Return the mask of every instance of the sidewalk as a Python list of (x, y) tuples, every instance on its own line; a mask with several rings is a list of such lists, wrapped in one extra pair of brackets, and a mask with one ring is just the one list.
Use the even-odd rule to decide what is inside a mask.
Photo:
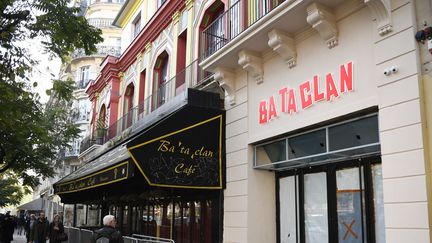
[(24, 231), (22, 235), (17, 235), (17, 232), (15, 231), (13, 236), (13, 240), (12, 243), (26, 243), (26, 238), (24, 233)]

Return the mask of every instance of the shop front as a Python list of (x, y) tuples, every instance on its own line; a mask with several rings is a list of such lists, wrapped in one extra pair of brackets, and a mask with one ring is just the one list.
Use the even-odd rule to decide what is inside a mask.
[(176, 109), (147, 126), (131, 136), (122, 143), (90, 161), (79, 169), (56, 183), (55, 190), (67, 207), (71, 208), (72, 226), (93, 229), (101, 226), (101, 218), (108, 213), (114, 215), (124, 236), (136, 234), (172, 239), (176, 242), (220, 242), (221, 236), (223, 189), (225, 185), (224, 129), (225, 113), (220, 107), (219, 95), (190, 89), (186, 103), (178, 105)]
[[(373, 79), (367, 70), (373, 68), (368, 60), (369, 56), (368, 52), (352, 48), (347, 44), (339, 47), (345, 50), (336, 49), (327, 57), (333, 61), (322, 63), (323, 58), (321, 47), (316, 45), (309, 49), (315, 49), (316, 55), (303, 56), (307, 63), (300, 63), (293, 69), (289, 70), (280, 66), (276, 59), (270, 59), (264, 66), (264, 80), (261, 84), (249, 83), (249, 130), (249, 137), (253, 150), (253, 169), (271, 171), (275, 179), (276, 231), (276, 240), (281, 243), (318, 242), (360, 243), (369, 242), (385, 242), (384, 208), (380, 130), (379, 126), (380, 114), (377, 101), (378, 95)], [(372, 47), (365, 44), (364, 49)]]

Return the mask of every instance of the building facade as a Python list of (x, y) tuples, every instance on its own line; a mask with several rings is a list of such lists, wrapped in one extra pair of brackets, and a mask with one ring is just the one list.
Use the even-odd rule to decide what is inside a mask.
[[(86, 165), (61, 180), (55, 187), (63, 202), (83, 208), (91, 208), (100, 215), (112, 212), (119, 220), (121, 229), (126, 235), (141, 234), (173, 239), (177, 242), (357, 242), (430, 242), (430, 138), (431, 100), (427, 93), (431, 89), (429, 43), (431, 11), (430, 1), (367, 0), (331, 1), (222, 1), (218, 0), (156, 1), (126, 1), (114, 22), (122, 29), (122, 54), (118, 58), (110, 56), (103, 60), (100, 76), (86, 89), (92, 103), (91, 131), (104, 144), (86, 156)], [(223, 110), (218, 102), (217, 98), (223, 98)], [(212, 124), (220, 119), (222, 125)]]
[[(75, 3), (81, 7), (81, 14), (84, 15), (90, 24), (102, 30), (103, 42), (97, 45), (97, 52), (91, 55), (86, 55), (83, 50), (77, 49), (71, 54), (69, 62), (63, 63), (60, 72), (60, 79), (66, 80), (68, 77), (75, 81), (77, 89), (73, 91), (73, 95), (74, 99), (71, 105), (71, 111), (70, 118), (72, 122), (76, 124), (81, 131), (78, 138), (71, 142), (71, 147), (59, 152), (60, 159), (65, 163), (57, 171), (57, 175), (53, 178), (48, 178), (42, 182), (34, 192), (34, 199), (43, 198), (42, 205), (46, 212), (48, 219), (52, 219), (55, 214), (63, 212), (63, 206), (61, 205), (60, 198), (54, 194), (53, 184), (61, 178), (77, 169), (81, 164), (79, 159), (80, 151), (84, 151), (96, 142), (90, 136), (90, 128), (91, 104), (85, 90), (90, 81), (95, 79), (99, 73), (100, 64), (107, 55), (119, 56), (121, 48), (121, 30), (111, 24), (115, 16), (121, 8), (123, 1), (84, 1)], [(51, 96), (47, 105), (54, 105), (57, 101)]]

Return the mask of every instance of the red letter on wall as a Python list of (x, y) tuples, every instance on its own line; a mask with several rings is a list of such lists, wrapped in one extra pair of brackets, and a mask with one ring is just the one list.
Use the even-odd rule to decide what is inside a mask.
[(275, 103), (274, 96), (271, 96), (269, 101), (269, 105), (268, 120), (270, 120), (276, 117), (277, 117), (277, 112)]
[(330, 101), (332, 99), (332, 95), (335, 98), (337, 98), (339, 95), (336, 87), (332, 76), (330, 72), (329, 74), (326, 75), (326, 97), (327, 101)]
[(354, 90), (353, 89), (353, 69), (352, 62), (350, 62), (346, 65), (348, 66), (348, 71), (345, 67), (345, 65), (341, 65), (340, 68), (340, 91), (341, 93)]
[(267, 123), (268, 119), (267, 118), (267, 102), (265, 101), (261, 101), (259, 104), (259, 122), (260, 124)]
[(311, 82), (307, 81), (301, 84), (300, 85), (300, 92), (302, 107), (303, 109), (307, 108), (312, 105), (312, 98), (310, 93), (311, 87), (310, 83)]
[(286, 105), (287, 101), (286, 97), (287, 91), (288, 90), (287, 87), (285, 87), (281, 89), (280, 88), (279, 93), (281, 97), (281, 102), (282, 106), (281, 108), (282, 112), (287, 112), (287, 110), (285, 109), (287, 109)]
[(294, 89), (290, 89), (289, 91), (288, 98), (288, 113), (291, 114), (296, 113), (297, 111), (295, 97)]
[(314, 83), (313, 87), (314, 93), (314, 101), (316, 102), (320, 102), (318, 101), (324, 100), (324, 92), (320, 93), (319, 92), (319, 79), (317, 75), (315, 75), (314, 78)]

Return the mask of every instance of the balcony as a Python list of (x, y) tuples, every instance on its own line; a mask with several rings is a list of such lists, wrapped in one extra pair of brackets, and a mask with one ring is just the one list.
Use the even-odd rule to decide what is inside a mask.
[(203, 60), (200, 65), (206, 70), (213, 70), (217, 67), (223, 67), (230, 68), (238, 66), (239, 56), (239, 52), (243, 50), (247, 50), (257, 54), (259, 56), (267, 51), (271, 50), (269, 40), (272, 30), (276, 30), (286, 34), (287, 38), (284, 36), (276, 40), (291, 38), (292, 43), (299, 38), (304, 38), (305, 34), (312, 24), (308, 23), (308, 7), (313, 3), (323, 7), (324, 10), (318, 9), (319, 18), (323, 18), (323, 12), (335, 13), (336, 20), (342, 18), (344, 13), (342, 5), (347, 4), (342, 0), (318, 0), (314, 1), (310, 0), (301, 0), (297, 1), (287, 0), (265, 0), (259, 1), (260, 5), (253, 1), (239, 0), (201, 32), (201, 51)]
[(72, 147), (65, 150), (65, 155), (64, 153), (65, 158), (76, 157), (80, 154), (80, 147), (78, 146), (72, 146)]
[(94, 53), (90, 55), (85, 54), (84, 50), (82, 49), (77, 49), (71, 54), (71, 58), (73, 59), (77, 59), (92, 56), (103, 56), (110, 55), (118, 57), (121, 55), (121, 47), (119, 46), (111, 46), (99, 45), (98, 44), (96, 53)]
[(114, 20), (115, 19), (109, 18), (89, 18), (88, 20), (89, 24), (98, 28), (111, 28), (109, 27), (118, 28), (112, 25), (112, 24)]
[(95, 145), (98, 145), (95, 147), (97, 147), (103, 144), (103, 139), (96, 139), (96, 137), (91, 135), (84, 137), (81, 141), (80, 145), (80, 149), (81, 153), (85, 152), (86, 151), (90, 148)]
[[(183, 95), (188, 88), (195, 88), (204, 86), (210, 84), (213, 80), (213, 74), (209, 72), (205, 72), (198, 66), (198, 60), (197, 60), (180, 72), (177, 75), (161, 85), (153, 94), (148, 97), (140, 104), (134, 107), (126, 114), (106, 129), (101, 144), (120, 136), (122, 134), (127, 137), (128, 134), (124, 135), (123, 133), (131, 127), (138, 126), (151, 116), (160, 116), (167, 110), (176, 106), (178, 104), (173, 100), (181, 100)], [(139, 131), (138, 127), (136, 130)]]

